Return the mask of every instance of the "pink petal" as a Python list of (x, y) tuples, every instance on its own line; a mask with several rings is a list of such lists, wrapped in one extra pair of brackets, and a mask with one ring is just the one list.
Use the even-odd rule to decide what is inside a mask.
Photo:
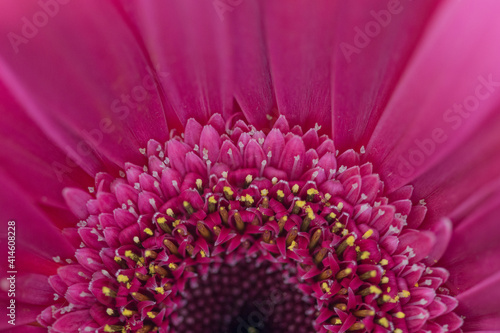
[[(111, 167), (109, 160), (121, 166), (126, 161), (141, 161), (137, 148), (144, 147), (149, 139), (154, 138), (163, 141), (167, 138), (168, 130), (162, 104), (154, 77), (156, 73), (152, 70), (137, 40), (115, 8), (109, 3), (72, 3), (66, 11), (66, 5), (60, 5), (57, 16), (48, 18), (49, 22), (40, 29), (33, 25), (34, 32), (28, 39), (23, 36), (20, 18), (41, 9), (36, 0), (20, 3), (14, 0), (3, 4), (3, 10), (0, 18), (4, 29), (12, 33), (0, 43), (2, 57), (0, 61), (1, 79), (9, 82), (9, 88), (30, 116), (54, 142), (76, 159), (100, 160), (102, 155)], [(98, 18), (90, 13), (100, 12)]]
[[(500, 103), (500, 95), (493, 92), (498, 88), (500, 77), (500, 70), (497, 65), (500, 52), (500, 45), (496, 43), (498, 22), (495, 9), (499, 9), (500, 3), (493, 1), (481, 2), (479, 6), (468, 2), (449, 1), (437, 11), (436, 18), (429, 26), (417, 51), (408, 65), (371, 138), (367, 148), (368, 158), (378, 164), (380, 175), (392, 175), (385, 180), (390, 192), (412, 180), (440, 161), (452, 150), (457, 147), (476, 131), (484, 120), (488, 119), (498, 109), (494, 108)], [(457, 114), (452, 108), (455, 103), (470, 105), (464, 115)], [(466, 27), (464, 20), (470, 23)], [(480, 53), (481, 59), (476, 58)]]
[(291, 126), (300, 124), (304, 129), (313, 128), (317, 122), (324, 132), (330, 134), (332, 125), (331, 86), (331, 56), (334, 45), (333, 41), (335, 29), (335, 3), (330, 1), (315, 1), (299, 0), (285, 6), (279, 1), (262, 1), (263, 23), (265, 28), (266, 42), (270, 70), (278, 109), (280, 113), (286, 116)]
[[(211, 2), (200, 2), (192, 0), (165, 3), (141, 2), (130, 3), (124, 1), (123, 6), (143, 37), (147, 50), (156, 60), (160, 69), (159, 78), (167, 99), (171, 104), (182, 124), (186, 125), (187, 120), (191, 117), (202, 123), (206, 123), (212, 113), (218, 112), (229, 117), (233, 104), (233, 97), (230, 88), (230, 63), (227, 58), (227, 47), (224, 43), (224, 26), (221, 22)], [(186, 22), (191, 22), (186, 30), (178, 27), (186, 27)]]

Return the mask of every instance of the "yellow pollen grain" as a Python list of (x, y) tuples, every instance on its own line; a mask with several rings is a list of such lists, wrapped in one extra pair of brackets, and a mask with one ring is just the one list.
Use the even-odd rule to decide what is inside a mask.
[(202, 186), (202, 180), (200, 179), (196, 179), (196, 184), (198, 188), (201, 188)]
[(139, 237), (138, 236), (134, 236), (133, 239), (133, 240), (135, 243), (139, 243), (140, 241)]
[(129, 258), (132, 258), (133, 254), (131, 250), (126, 250), (125, 252), (125, 256)]
[(154, 319), (156, 316), (153, 312), (149, 311), (151, 312), (147, 312), (148, 317), (152, 319)]
[(405, 318), (405, 313), (402, 312), (398, 312), (394, 314), (395, 317), (401, 319)]
[(251, 176), (250, 174), (246, 176), (245, 181), (247, 184), (250, 184), (253, 180), (252, 174)]
[(371, 293), (377, 294), (381, 294), (382, 292), (382, 290), (375, 286), (370, 286), (370, 289), (369, 289)]
[(155, 272), (155, 266), (152, 262), (149, 266), (149, 274), (153, 275)]
[(246, 194), (245, 197), (246, 201), (250, 203), (251, 204), (255, 203), (254, 202), (254, 200), (250, 194)]
[(151, 256), (152, 252), (151, 250), (146, 250), (145, 253), (146, 258), (147, 257)]
[(165, 292), (164, 288), (162, 287), (158, 287), (154, 289), (156, 290), (155, 291), (163, 295)]
[(145, 233), (151, 236), (153, 235), (153, 231), (149, 228), (145, 228), (144, 231)]
[(391, 287), (387, 287), (387, 292), (390, 292), (391, 291)]
[(326, 293), (330, 293), (331, 291), (331, 289), (326, 282), (323, 282), (322, 284), (322, 288), (324, 289)]
[(158, 217), (157, 220), (158, 223), (161, 224), (166, 222), (166, 218), (164, 217)]
[(355, 245), (354, 244), (355, 239), (354, 236), (350, 235), (352, 236), (349, 236), (346, 240), (347, 245), (351, 246)]
[(332, 194), (326, 193), (324, 197), (326, 200), (330, 200), (332, 196), (330, 195)]
[(278, 190), (277, 193), (278, 196), (282, 198), (283, 196), (284, 198), (284, 192), (282, 190)]
[(106, 324), (104, 328), (104, 332), (113, 332), (113, 330), (110, 325)]
[(402, 333), (404, 332), (400, 329), (398, 328), (394, 330), (394, 333)]
[(169, 207), (166, 211), (166, 214), (172, 217), (174, 216), (174, 213), (172, 209), (170, 208)]
[(419, 284), (417, 283), (416, 282), (414, 286), (416, 287), (419, 287)]
[(214, 196), (210, 196), (209, 199), (209, 203), (216, 204), (217, 202)]
[(314, 195), (319, 194), (319, 191), (318, 190), (314, 188), (311, 188), (307, 190), (307, 195)]
[(123, 315), (127, 317), (129, 317), (133, 315), (133, 312), (132, 311), (127, 309), (123, 309), (122, 312)]
[(387, 259), (382, 259), (379, 263), (381, 264), (379, 265), (385, 266), (389, 264), (387, 263), (389, 263)]
[(110, 308), (107, 308), (106, 311), (107, 314), (111, 316), (112, 315), (114, 314), (114, 310)]
[(366, 231), (362, 237), (362, 238), (367, 239), (373, 235), (373, 231), (374, 230), (370, 229)]
[(293, 193), (297, 193), (299, 190), (299, 188), (298, 184), (294, 184), (296, 185), (293, 185), (292, 189)]
[(233, 195), (234, 193), (232, 189), (230, 188), (232, 187), (226, 186), (223, 189), (224, 193), (226, 193), (228, 195)]
[(200, 253), (203, 259), (204, 257), (205, 259), (206, 255), (205, 251), (201, 250), (200, 249)]
[(396, 296), (395, 298), (391, 300), (391, 303), (395, 303), (399, 301), (399, 296)]
[(263, 189), (262, 191), (261, 189), (261, 196), (267, 196), (269, 192), (267, 189)]
[(406, 298), (410, 296), (411, 295), (409, 291), (407, 290), (403, 290), (402, 292), (398, 293), (398, 296), (404, 298)]
[(111, 289), (107, 287), (104, 286), (102, 289), (102, 291), (106, 296), (110, 296), (111, 294)]
[(360, 250), (360, 246), (356, 246), (355, 248), (356, 252), (360, 252), (361, 248)]
[(309, 219), (311, 220), (315, 219), (315, 215), (311, 207), (309, 206), (308, 205), (305, 209), (306, 212)]
[(360, 256), (361, 259), (364, 260), (368, 259), (370, 256), (370, 252), (366, 251), (363, 251)]
[(291, 245), (287, 248), (290, 250), (291, 250), (296, 247), (297, 243), (294, 241), (292, 241)]
[(130, 289), (131, 287), (131, 283), (127, 283), (126, 285), (127, 289)]
[(338, 210), (342, 210), (344, 206), (343, 202), (339, 202), (337, 206)]
[(349, 233), (350, 232), (346, 229), (345, 228), (342, 232), (342, 236), (347, 236)]
[(121, 261), (121, 258), (117, 256), (116, 257), (115, 255), (114, 260), (117, 262)]
[(342, 322), (339, 318), (336, 318), (335, 321), (335, 325), (339, 325), (343, 323)]
[(385, 317), (380, 319), (379, 318), (378, 323), (381, 325), (386, 328), (390, 327), (389, 326), (389, 323), (387, 319), (387, 317), (386, 319)]
[(381, 279), (381, 283), (384, 284), (388, 283), (389, 282), (389, 278), (386, 276), (385, 276)]
[(389, 295), (385, 294), (382, 296), (382, 300), (385, 302), (389, 302), (391, 299), (391, 297)]
[(303, 208), (305, 206), (306, 202), (301, 200), (297, 200), (295, 203), (296, 206), (300, 208)]
[(335, 219), (337, 215), (336, 214), (332, 212), (332, 214), (331, 212), (328, 216), (330, 217), (328, 218)]
[(177, 220), (175, 220), (172, 224), (174, 228), (178, 226), (180, 224), (181, 220), (179, 219)]
[(175, 270), (177, 267), (177, 265), (173, 263), (171, 263), (167, 266), (172, 270)]
[(128, 282), (129, 280), (130, 279), (126, 276), (121, 274), (119, 276), (118, 274), (117, 281), (120, 282)]

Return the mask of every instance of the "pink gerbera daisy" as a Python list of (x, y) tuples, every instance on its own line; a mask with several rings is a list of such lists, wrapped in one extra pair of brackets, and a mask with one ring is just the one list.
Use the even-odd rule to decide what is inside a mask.
[(3, 2), (0, 27), (5, 37), (0, 44), (0, 159), (2, 242), (2, 329), (9, 332), (169, 332), (306, 333), (377, 332), (381, 333), (500, 332), (500, 244), (499, 209), (500, 83), (498, 1), (380, 1), (358, 2), (324, 1), (178, 0), (166, 2), (38, 0), (10, 1)]

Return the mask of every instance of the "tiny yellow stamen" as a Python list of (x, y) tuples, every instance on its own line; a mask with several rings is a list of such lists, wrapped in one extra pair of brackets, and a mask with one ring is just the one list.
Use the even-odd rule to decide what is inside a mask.
[(166, 222), (166, 218), (164, 217), (158, 217), (157, 220), (158, 223), (161, 224)]
[(389, 323), (387, 319), (387, 317), (386, 319), (385, 317), (380, 319), (379, 318), (378, 323), (381, 325), (386, 328), (390, 327), (389, 326)]
[(163, 295), (165, 291), (163, 287), (159, 287), (155, 288), (155, 291)]
[(107, 314), (111, 316), (114, 315), (114, 310), (110, 308), (107, 308), (106, 311)]
[(349, 236), (346, 240), (347, 245), (351, 246), (355, 245), (354, 244), (355, 239), (354, 236), (350, 235), (352, 236)]
[(253, 204), (254, 202), (254, 200), (250, 194), (246, 194), (245, 196), (246, 202), (250, 203), (248, 204)]
[(394, 314), (395, 317), (401, 319), (405, 318), (405, 313), (402, 312), (398, 312)]
[(202, 187), (202, 179), (196, 179), (196, 184), (197, 188), (201, 189)]
[(178, 266), (174, 263), (171, 263), (167, 266), (172, 270), (178, 269), (177, 268)]
[(200, 249), (200, 253), (203, 259), (204, 257), (205, 259), (206, 255), (205, 251), (201, 250)]
[(297, 184), (293, 185), (292, 190), (293, 193), (297, 193), (299, 190), (299, 186), (300, 185)]
[(362, 251), (364, 252), (361, 252), (360, 258), (363, 260), (365, 260), (369, 258), (370, 256), (370, 252), (366, 251)]
[(177, 220), (175, 220), (172, 224), (174, 228), (178, 226), (180, 224), (181, 220), (179, 219)]
[(127, 309), (123, 309), (122, 314), (127, 317), (129, 317), (133, 315), (133, 312), (132, 311)]
[(300, 208), (303, 208), (304, 207), (306, 203), (305, 201), (297, 200), (295, 203), (296, 206)]
[(387, 263), (389, 263), (387, 259), (382, 259), (379, 263), (381, 264), (379, 265), (385, 266), (389, 264)]
[(250, 184), (253, 180), (253, 178), (251, 174), (250, 174), (246, 176), (245, 180), (246, 184)]
[(373, 235), (373, 231), (374, 230), (370, 229), (366, 231), (362, 237), (363, 239), (367, 239)]
[(230, 196), (232, 196), (234, 193), (232, 189), (230, 188), (232, 187), (226, 186), (223, 189), (224, 193), (225, 193)]
[(339, 202), (337, 206), (338, 210), (342, 210), (344, 206), (343, 202)]
[(209, 199), (209, 203), (216, 204), (217, 202), (217, 201), (214, 196), (210, 196)]
[(129, 280), (130, 279), (126, 276), (121, 274), (119, 276), (118, 274), (117, 281), (120, 282), (128, 282)]
[(322, 288), (324, 289), (326, 293), (330, 293), (331, 291), (331, 289), (326, 282), (323, 282), (322, 284)]
[(280, 198), (283, 198), (284, 196), (284, 192), (282, 190), (278, 190), (277, 192), (277, 196)]
[(403, 290), (402, 292), (398, 293), (398, 296), (404, 298), (406, 298), (410, 296), (411, 295), (409, 291), (407, 290)]
[(153, 312), (149, 311), (151, 312), (147, 312), (148, 317), (152, 319), (154, 319), (156, 316)]
[(169, 207), (166, 211), (166, 214), (172, 217), (174, 217), (174, 213), (172, 209), (170, 208)]
[(400, 329), (398, 328), (394, 330), (394, 333), (402, 333), (404, 332)]
[(145, 233), (151, 236), (153, 235), (153, 231), (149, 228), (145, 228), (144, 231)]
[(294, 241), (292, 241), (291, 245), (287, 248), (290, 250), (291, 250), (297, 246), (297, 243)]
[(385, 276), (381, 279), (381, 283), (384, 284), (388, 283), (389, 282), (389, 278), (386, 276)]
[(262, 191), (261, 189), (261, 196), (267, 196), (269, 192), (267, 189), (263, 189)]
[(315, 215), (312, 208), (309, 206), (308, 205), (305, 209), (306, 213), (307, 213), (307, 217), (311, 220), (315, 219)]
[(309, 196), (315, 195), (319, 193), (318, 190), (315, 189), (315, 188), (311, 188), (307, 190), (307, 195), (311, 195)]

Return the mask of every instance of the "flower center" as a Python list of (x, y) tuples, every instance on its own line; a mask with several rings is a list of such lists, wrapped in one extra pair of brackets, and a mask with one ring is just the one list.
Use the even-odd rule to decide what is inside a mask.
[[(442, 286), (449, 276), (445, 269), (428, 266), (427, 260), (435, 241), (434, 233), (417, 229), (425, 217), (426, 206), (411, 202), (412, 186), (407, 186), (389, 194), (384, 193), (384, 185), (369, 162), (362, 162), (364, 149), (359, 153), (349, 149), (339, 155), (332, 140), (312, 129), (304, 133), (298, 126), (291, 129), (283, 116), (278, 119), (271, 130), (264, 133), (238, 120), (229, 130), (220, 116), (214, 115), (205, 127), (190, 119), (183, 137), (174, 136), (164, 147), (153, 139), (142, 152), (148, 159), (144, 167), (127, 163), (120, 179), (98, 173), (96, 180), (95, 197), (76, 189), (65, 190), (68, 206), (83, 220), (77, 225), (82, 247), (76, 251), (77, 265), (62, 266), (50, 280), (59, 302), (39, 316), (39, 323), (62, 331), (69, 324), (67, 317), (78, 313), (83, 331), (116, 332), (312, 332), (416, 332), (420, 330), (452, 330), (450, 315), (457, 303)], [(272, 301), (274, 311), (260, 312), (258, 304)], [(283, 303), (278, 302), (271, 296), (280, 292)]]
[(304, 300), (304, 295), (292, 284), (284, 283), (291, 273), (282, 270), (279, 266), (265, 262), (258, 264), (253, 261), (245, 261), (233, 265), (223, 264), (219, 267), (214, 267), (210, 273), (199, 279), (195, 279), (186, 290), (181, 307), (178, 311), (179, 317), (175, 319), (180, 323), (174, 326), (177, 332), (218, 332), (222, 333), (237, 332), (311, 332), (313, 307), (311, 298)]

